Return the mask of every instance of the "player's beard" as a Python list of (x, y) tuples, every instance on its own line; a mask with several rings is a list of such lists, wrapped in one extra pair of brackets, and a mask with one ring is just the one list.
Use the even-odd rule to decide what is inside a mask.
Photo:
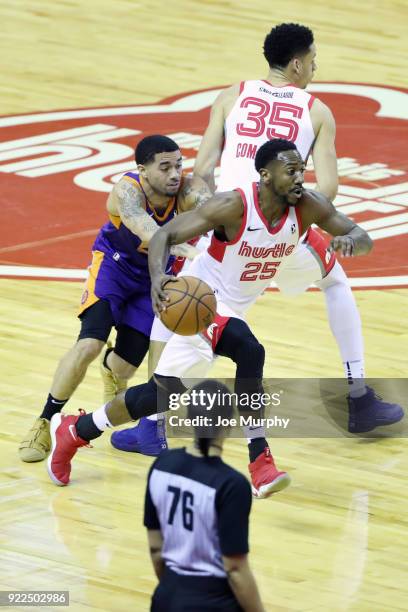
[(165, 196), (171, 198), (176, 196), (179, 190), (180, 186), (180, 184), (178, 184), (178, 185), (174, 187), (174, 190), (165, 192)]

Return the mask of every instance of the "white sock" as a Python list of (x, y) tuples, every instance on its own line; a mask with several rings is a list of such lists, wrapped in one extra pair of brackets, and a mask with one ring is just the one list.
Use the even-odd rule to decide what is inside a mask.
[(364, 365), (362, 361), (356, 360), (357, 361), (347, 362), (343, 363), (345, 372), (348, 382), (349, 386), (349, 390), (350, 396), (355, 398), (363, 396), (367, 391), (364, 378)]
[(105, 431), (106, 429), (114, 427), (110, 422), (106, 414), (106, 408), (107, 404), (104, 404), (103, 406), (92, 413), (92, 418), (95, 425), (100, 431)]
[(153, 414), (146, 417), (144, 418), (148, 418), (146, 419), (153, 421), (157, 421), (158, 419), (158, 414), (156, 413)]
[(265, 438), (266, 436), (265, 428), (263, 426), (255, 427), (243, 426), (242, 428), (245, 436), (247, 439), (248, 444), (253, 440), (259, 438)]
[(328, 276), (317, 284), (324, 292), (330, 327), (335, 338), (342, 358), (344, 369), (349, 385), (349, 389), (351, 397), (358, 397), (364, 395), (366, 391), (364, 380), (364, 349), (360, 315), (346, 275), (337, 261), (335, 266)]

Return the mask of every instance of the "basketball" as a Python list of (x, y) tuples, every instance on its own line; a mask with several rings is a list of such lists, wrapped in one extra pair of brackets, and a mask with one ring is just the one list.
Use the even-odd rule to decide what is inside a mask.
[(196, 334), (202, 331), (206, 328), (213, 322), (216, 312), (216, 299), (213, 290), (203, 281), (197, 278), (189, 276), (181, 276), (172, 281), (168, 281), (163, 287), (170, 299), (166, 304), (166, 310), (161, 313), (161, 319), (165, 326), (172, 331), (178, 334), (187, 336)]

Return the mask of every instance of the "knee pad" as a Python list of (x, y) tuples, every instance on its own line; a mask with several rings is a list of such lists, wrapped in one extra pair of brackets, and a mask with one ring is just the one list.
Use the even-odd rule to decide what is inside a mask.
[(144, 416), (148, 416), (157, 412), (157, 386), (155, 381), (152, 377), (147, 383), (131, 387), (126, 391), (124, 399), (127, 410), (132, 419), (135, 420), (139, 419)]
[[(265, 358), (265, 348), (254, 338), (249, 338), (239, 346), (236, 355), (236, 376), (234, 388), (237, 395), (241, 398), (238, 403), (239, 412), (245, 412), (249, 410), (248, 405), (252, 407), (252, 401), (256, 399), (259, 395), (264, 393), (263, 384), (263, 370)], [(252, 397), (249, 404), (247, 399)]]
[(114, 352), (125, 361), (137, 368), (142, 362), (149, 348), (149, 338), (144, 334), (137, 330), (126, 325), (120, 325), (118, 328)]
[[(236, 362), (239, 367), (248, 369), (248, 371), (256, 367), (262, 367), (263, 369), (265, 358), (265, 348), (255, 337), (247, 339), (243, 339), (242, 342), (236, 351)], [(259, 364), (256, 366), (253, 364)]]
[(226, 326), (216, 348), (214, 353), (231, 358), (237, 364), (237, 378), (262, 378), (263, 369), (265, 358), (265, 350), (251, 331), (249, 327), (244, 321), (235, 318), (231, 318)]
[(96, 303), (88, 307), (79, 317), (81, 321), (81, 329), (78, 338), (80, 340), (90, 338), (106, 342), (113, 326), (114, 326), (114, 321), (109, 302), (106, 300), (98, 300)]
[(169, 410), (169, 395), (174, 394), (181, 395), (186, 391), (186, 387), (181, 383), (180, 379), (173, 377), (167, 377), (158, 375), (154, 375), (147, 383), (129, 388), (125, 394), (125, 403), (129, 414), (134, 420), (160, 412), (161, 413)]
[(250, 394), (263, 392), (262, 381), (265, 358), (265, 348), (254, 338), (245, 342), (238, 348), (235, 361), (237, 366), (236, 373), (235, 389), (238, 394), (243, 393)]

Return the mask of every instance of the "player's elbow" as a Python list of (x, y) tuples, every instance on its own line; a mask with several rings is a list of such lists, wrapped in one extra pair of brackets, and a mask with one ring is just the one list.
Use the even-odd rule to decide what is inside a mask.
[(365, 232), (366, 236), (366, 243), (367, 253), (369, 253), (372, 249), (374, 245), (374, 243), (373, 241), (367, 232)]
[(214, 171), (214, 167), (213, 165), (203, 164), (196, 164), (193, 171), (193, 177), (202, 179), (206, 184), (210, 184), (211, 181), (213, 176)]
[(243, 571), (243, 570), (247, 569), (248, 565), (248, 554), (243, 554), (241, 555), (227, 556), (223, 556), (223, 562), (224, 568), (228, 576), (232, 576)]
[(325, 194), (331, 202), (335, 202), (334, 201), (337, 195), (338, 189), (338, 182), (336, 179), (336, 181), (327, 186), (326, 194)]
[(154, 235), (159, 231), (160, 227), (155, 224), (150, 223), (146, 224), (142, 222), (134, 222), (131, 224), (126, 224), (131, 231), (146, 245), (150, 243)]

